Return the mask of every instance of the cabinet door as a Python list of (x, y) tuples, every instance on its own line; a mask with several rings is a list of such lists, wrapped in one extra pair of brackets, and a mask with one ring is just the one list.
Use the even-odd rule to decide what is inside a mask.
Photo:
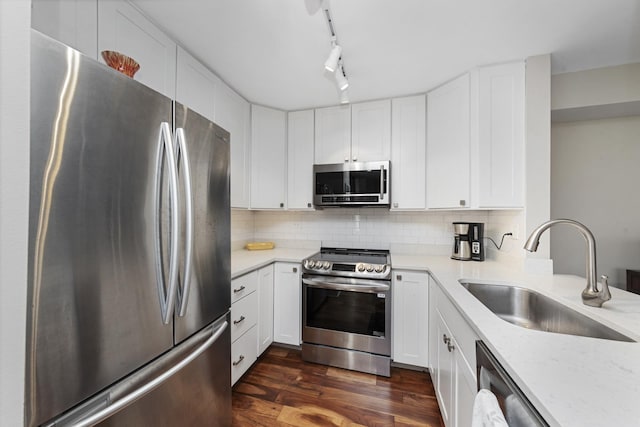
[(351, 111), (350, 106), (340, 106), (336, 107), (323, 108), (315, 110), (315, 149), (314, 162), (317, 164), (324, 164), (341, 163), (350, 161), (351, 123)]
[(471, 367), (461, 351), (458, 351), (458, 344), (456, 340), (454, 344), (453, 356), (455, 368), (455, 408), (454, 425), (457, 427), (467, 427), (472, 425), (473, 406), (477, 392), (477, 387), (475, 379), (475, 375)]
[(37, 30), (75, 49), (92, 58), (97, 60), (98, 14), (98, 0), (32, 0), (32, 28)]
[[(170, 98), (175, 98), (176, 75), (176, 45), (172, 40), (156, 27), (143, 15), (129, 3), (119, 0), (112, 0), (98, 2), (98, 51), (111, 50), (120, 52), (136, 60), (140, 65), (140, 69), (135, 75), (135, 79)], [(104, 62), (99, 54), (100, 61)]]
[(274, 341), (280, 343), (288, 344), (298, 346), (301, 342), (301, 284), (300, 265), (293, 263), (276, 263), (274, 277)]
[(425, 174), (426, 154), (426, 101), (424, 95), (392, 99), (392, 115), (391, 164), (392, 186), (391, 190), (392, 210), (415, 209), (425, 209), (426, 205)]
[(469, 206), (470, 182), (470, 81), (469, 74), (466, 74), (427, 94), (427, 151), (426, 166), (427, 208), (454, 208), (465, 207)]
[(384, 161), (390, 159), (391, 143), (391, 100), (384, 100), (351, 105), (352, 118), (351, 135), (351, 161), (355, 162), (378, 161)]
[(258, 271), (259, 280), (258, 287), (259, 310), (258, 319), (258, 340), (257, 345), (258, 351), (258, 355), (262, 354), (271, 344), (273, 340), (274, 310), (274, 267), (273, 264), (262, 268)]
[(216, 87), (214, 98), (214, 122), (230, 132), (230, 164), (231, 208), (250, 208), (251, 162), (250, 137), (251, 115), (250, 104), (221, 81)]
[(479, 185), (478, 203), (480, 207), (523, 207), (524, 165), (524, 101), (525, 67), (523, 62), (479, 68), (478, 121)]
[(437, 313), (436, 329), (438, 338), (436, 356), (435, 368), (437, 373), (434, 382), (437, 397), (440, 409), (444, 422), (447, 427), (453, 427), (454, 411), (454, 406), (455, 366), (452, 353), (449, 349), (449, 345), (455, 345), (450, 340), (452, 339), (451, 334), (441, 314)]
[(395, 362), (404, 363), (427, 368), (428, 360), (428, 324), (429, 320), (427, 307), (429, 307), (428, 296), (428, 273), (404, 271), (396, 271), (393, 275), (393, 358)]
[(287, 144), (288, 148), (287, 209), (309, 209), (313, 208), (313, 173), (314, 151), (314, 114), (313, 110), (307, 110), (288, 113), (288, 133)]
[(285, 200), (286, 152), (285, 148), (286, 134), (286, 114), (281, 111), (255, 105), (251, 105), (251, 134), (252, 138), (251, 147), (252, 157), (251, 166), (251, 208), (260, 209), (275, 209), (284, 208)]
[(176, 100), (203, 116), (213, 121), (215, 120), (215, 103), (214, 103), (216, 88), (221, 82), (215, 75), (197, 60), (182, 48), (178, 46), (177, 51), (176, 97)]

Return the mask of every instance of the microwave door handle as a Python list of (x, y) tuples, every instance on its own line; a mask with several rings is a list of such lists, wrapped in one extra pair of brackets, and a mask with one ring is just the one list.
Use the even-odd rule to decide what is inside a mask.
[(384, 184), (385, 180), (384, 178), (385, 174), (385, 170), (384, 165), (381, 165), (380, 168), (380, 200), (383, 200), (384, 198)]

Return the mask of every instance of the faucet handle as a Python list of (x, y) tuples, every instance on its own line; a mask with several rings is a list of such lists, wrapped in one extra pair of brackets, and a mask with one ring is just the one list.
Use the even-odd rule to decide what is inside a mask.
[(611, 296), (608, 285), (608, 276), (606, 275), (601, 275), (601, 282), (600, 282), (602, 287), (600, 291), (601, 298), (603, 301), (607, 301), (611, 299)]

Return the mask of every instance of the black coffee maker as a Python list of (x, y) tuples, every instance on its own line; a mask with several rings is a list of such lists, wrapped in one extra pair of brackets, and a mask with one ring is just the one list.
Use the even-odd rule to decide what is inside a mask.
[(454, 222), (454, 245), (451, 259), (464, 260), (484, 261), (485, 257), (485, 250), (483, 241), (484, 235), (484, 223)]

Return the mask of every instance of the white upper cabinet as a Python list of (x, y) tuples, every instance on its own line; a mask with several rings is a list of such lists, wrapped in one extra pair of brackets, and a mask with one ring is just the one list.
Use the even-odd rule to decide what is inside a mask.
[(181, 47), (177, 47), (177, 54), (176, 93), (176, 100), (185, 105), (190, 109), (213, 121), (214, 119), (216, 86), (222, 84), (221, 80), (197, 60)]
[(324, 164), (341, 163), (350, 161), (351, 155), (351, 107), (347, 106), (328, 107), (315, 110), (315, 151), (314, 162), (317, 164)]
[(252, 137), (251, 148), (252, 155), (251, 166), (251, 208), (258, 209), (281, 209), (285, 207), (286, 149), (286, 112), (256, 105), (251, 105), (251, 133)]
[(32, 12), (31, 16), (33, 28), (73, 48), (94, 59), (98, 57), (98, 44), (97, 39), (98, 25), (98, 0), (32, 0)]
[(479, 162), (478, 173), (478, 207), (520, 207), (524, 205), (523, 197), (524, 177), (524, 106), (525, 64), (520, 62), (478, 68), (478, 158)]
[(231, 208), (250, 208), (251, 163), (251, 148), (250, 141), (251, 119), (251, 107), (249, 103), (223, 83), (216, 85), (214, 100), (214, 122), (230, 132), (230, 166)]
[(392, 99), (391, 171), (392, 180), (391, 197), (393, 210), (414, 209), (425, 209), (426, 205), (425, 175), (426, 151), (425, 141), (426, 137), (426, 101), (424, 95)]
[(288, 131), (287, 146), (288, 148), (287, 209), (313, 209), (313, 179), (314, 145), (314, 110), (292, 112), (288, 113), (288, 118), (287, 123)]
[(355, 104), (351, 104), (351, 161), (355, 162), (378, 161), (382, 161), (389, 160), (391, 155), (391, 100), (388, 99), (384, 100)]
[(470, 186), (470, 79), (469, 74), (465, 74), (427, 94), (427, 150), (426, 165), (427, 175), (426, 186), (427, 208), (457, 208), (469, 206)]
[[(128, 2), (112, 0), (98, 2), (98, 52), (105, 50), (117, 51), (134, 59), (141, 65), (135, 76), (136, 80), (171, 98), (175, 98), (176, 74), (176, 44)], [(99, 53), (99, 60), (103, 62)]]

